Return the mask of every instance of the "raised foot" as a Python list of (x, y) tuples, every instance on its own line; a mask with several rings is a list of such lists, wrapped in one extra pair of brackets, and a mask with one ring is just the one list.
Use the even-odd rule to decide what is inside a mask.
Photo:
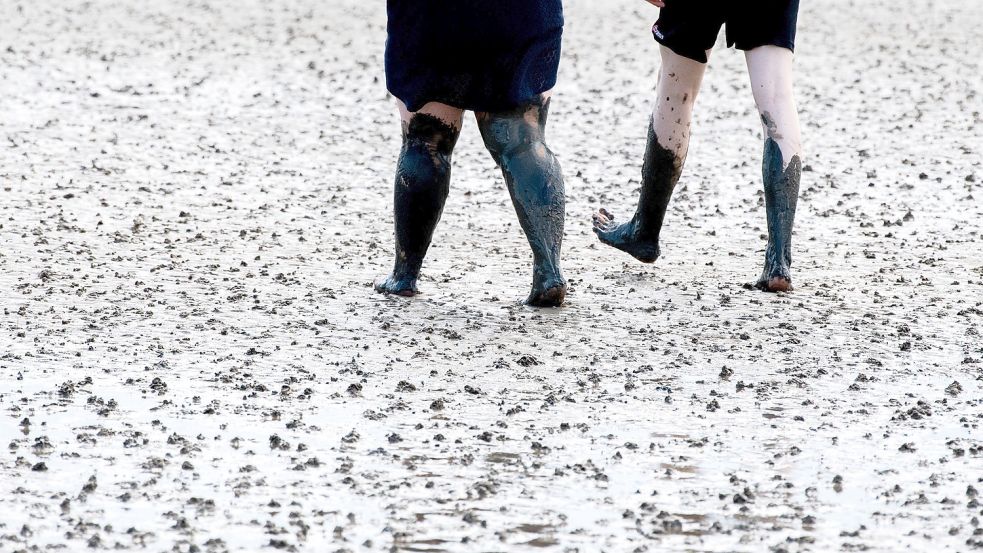
[(399, 277), (391, 275), (386, 278), (377, 280), (374, 284), (374, 288), (377, 292), (389, 295), (397, 295), (405, 297), (411, 297), (418, 294), (416, 283), (416, 278), (404, 277)]
[(593, 230), (601, 242), (627, 253), (644, 263), (653, 263), (658, 259), (660, 252), (657, 238), (653, 239), (640, 236), (637, 223), (634, 218), (628, 222), (616, 225), (614, 215), (602, 208), (593, 215)]

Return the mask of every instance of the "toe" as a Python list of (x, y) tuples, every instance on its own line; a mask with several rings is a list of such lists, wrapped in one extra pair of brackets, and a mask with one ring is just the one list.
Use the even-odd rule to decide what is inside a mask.
[(595, 227), (603, 230), (607, 230), (611, 226), (613, 222), (613, 218), (605, 210), (601, 209), (593, 215), (593, 222)]

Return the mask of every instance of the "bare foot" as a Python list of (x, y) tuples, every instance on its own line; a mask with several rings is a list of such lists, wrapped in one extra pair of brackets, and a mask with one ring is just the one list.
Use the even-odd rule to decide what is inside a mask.
[(614, 215), (602, 208), (593, 215), (593, 230), (601, 242), (630, 254), (643, 263), (652, 263), (658, 259), (660, 252), (657, 237), (651, 238), (642, 235), (638, 228), (638, 224), (634, 218), (629, 222), (616, 225)]
[(760, 290), (770, 292), (788, 292), (793, 290), (793, 288), (790, 280), (782, 277), (776, 277), (763, 281), (765, 280), (759, 281), (756, 285)]
[(770, 292), (788, 292), (793, 290), (792, 281), (788, 264), (782, 262), (774, 261), (774, 256), (770, 255), (766, 255), (766, 261), (764, 270), (754, 286), (760, 290)]
[(388, 278), (377, 280), (374, 284), (374, 288), (378, 293), (397, 295), (407, 297), (411, 297), (419, 294), (416, 284), (417, 278), (408, 276), (398, 277), (392, 273)]
[(535, 307), (558, 307), (562, 305), (565, 299), (566, 293), (566, 285), (564, 281), (559, 283), (550, 285), (544, 288), (540, 288), (534, 287), (525, 303), (530, 306)]

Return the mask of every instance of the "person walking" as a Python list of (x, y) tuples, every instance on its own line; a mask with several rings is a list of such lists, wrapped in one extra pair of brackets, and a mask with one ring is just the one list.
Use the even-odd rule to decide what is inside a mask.
[(402, 125), (402, 145), (396, 169), (394, 193), (395, 261), (391, 274), (374, 285), (378, 292), (407, 296), (417, 295), (420, 270), (449, 192), (453, 150), (461, 130), (465, 110), (473, 111), (485, 146), (500, 167), (520, 223), (533, 253), (532, 289), (525, 303), (542, 308), (562, 305), (568, 289), (559, 264), (564, 222), (565, 197), (561, 168), (545, 140), (545, 127), (560, 57), (563, 23), (562, 0), (387, 0), (388, 32), (385, 56), (387, 89), (396, 97)]
[(688, 151), (692, 113), (711, 50), (722, 26), (726, 26), (727, 44), (744, 51), (753, 95), (763, 127), (764, 147), (762, 170), (768, 232), (763, 272), (755, 284), (758, 289), (774, 292), (792, 290), (791, 237), (799, 189), (802, 151), (798, 115), (793, 96), (792, 66), (799, 0), (762, 0), (751, 4), (721, 0), (645, 0), (662, 9), (653, 29), (654, 39), (659, 42), (662, 62), (642, 170), (642, 188), (636, 211), (629, 221), (618, 223), (609, 211), (602, 208), (593, 215), (594, 230), (601, 242), (626, 252), (643, 262), (652, 263), (660, 256), (659, 239), (671, 195), (680, 176)]

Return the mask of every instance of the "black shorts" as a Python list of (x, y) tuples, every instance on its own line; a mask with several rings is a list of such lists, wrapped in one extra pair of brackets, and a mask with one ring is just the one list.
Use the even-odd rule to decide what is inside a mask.
[(727, 44), (745, 51), (768, 44), (794, 50), (794, 44), (799, 0), (760, 0), (750, 3), (727, 0), (666, 0), (666, 7), (661, 9), (659, 18), (653, 27), (653, 35), (658, 42), (680, 55), (702, 63), (707, 63), (706, 51), (712, 49), (721, 28), (725, 23)]
[(521, 106), (554, 86), (556, 82), (564, 21), (561, 0), (387, 0), (388, 32), (385, 54), (385, 70), (388, 89), (413, 113), (429, 102), (439, 102), (463, 109), (485, 112), (505, 111)]

